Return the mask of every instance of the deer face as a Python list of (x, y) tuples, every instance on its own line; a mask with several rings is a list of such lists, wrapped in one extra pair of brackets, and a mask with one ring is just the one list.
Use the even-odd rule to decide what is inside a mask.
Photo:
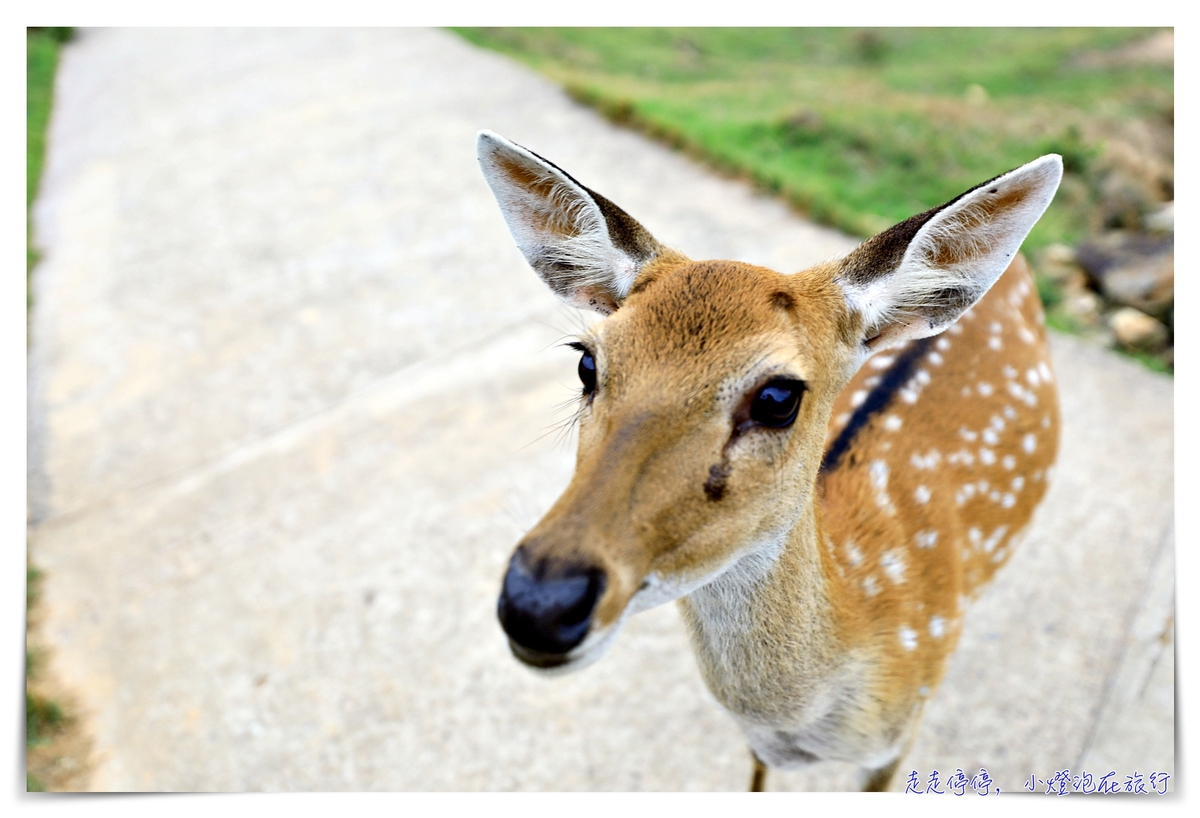
[(578, 667), (599, 657), (628, 613), (683, 596), (728, 571), (767, 572), (801, 516), (809, 512), (833, 400), (872, 351), (942, 331), (978, 300), (1005, 269), (1030, 228), (1047, 206), (1062, 174), (1059, 157), (1046, 156), (879, 234), (842, 260), (788, 276), (732, 261), (695, 262), (663, 246), (624, 211), (544, 159), (487, 131), (480, 133), (477, 146), (481, 166), (517, 244), (540, 277), (564, 300), (608, 315), (579, 342), (581, 375), (580, 440), (575, 476), (562, 496), (515, 550), (504, 578), (497, 611), (516, 657), (542, 670)]
[(756, 571), (769, 564), (810, 499), (832, 401), (852, 372), (856, 352), (836, 317), (848, 318), (843, 298), (825, 274), (786, 276), (742, 263), (684, 261), (647, 270), (618, 310), (580, 339), (582, 392), (576, 475), (560, 499), (515, 550), (504, 583), (498, 610), (516, 656), (531, 665), (546, 668), (586, 663), (600, 655), (626, 614), (678, 598), (735, 566)]

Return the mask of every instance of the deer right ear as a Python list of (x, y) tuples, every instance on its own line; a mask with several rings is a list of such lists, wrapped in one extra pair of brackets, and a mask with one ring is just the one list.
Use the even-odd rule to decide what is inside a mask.
[(486, 129), (477, 135), (477, 153), (483, 174), (493, 193), (517, 245), (539, 276), (561, 298), (576, 307), (589, 308), (608, 314), (616, 310), (628, 294), (641, 269), (664, 250), (661, 245), (634, 219), (603, 197), (586, 188), (550, 162)]
[(977, 186), (944, 205), (908, 219), (865, 242), (842, 261), (837, 279), (851, 308), (862, 320), (865, 345), (870, 349), (879, 349), (941, 332), (981, 299), (1009, 265), (1021, 244), (1051, 202), (1063, 174), (1061, 157), (1052, 153)]

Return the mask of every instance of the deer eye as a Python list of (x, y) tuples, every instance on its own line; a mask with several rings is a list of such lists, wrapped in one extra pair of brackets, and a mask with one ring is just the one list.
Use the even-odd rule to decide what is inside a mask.
[(578, 374), (583, 387), (583, 394), (586, 395), (593, 393), (596, 387), (596, 374), (595, 361), (593, 355), (589, 352), (585, 350), (582, 355), (578, 365)]
[(803, 382), (792, 379), (777, 379), (769, 382), (758, 391), (751, 404), (749, 412), (750, 419), (759, 425), (771, 428), (782, 428), (790, 426), (796, 418), (802, 395), (805, 388)]

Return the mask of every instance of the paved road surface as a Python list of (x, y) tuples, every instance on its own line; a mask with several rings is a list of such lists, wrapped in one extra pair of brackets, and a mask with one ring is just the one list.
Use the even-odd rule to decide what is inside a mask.
[[(854, 243), (595, 116), (528, 71), (435, 30), (139, 30), (86, 31), (65, 50), (36, 231), (46, 259), (36, 273), (31, 356), (30, 473), (31, 549), (46, 573), (47, 628), (57, 674), (80, 694), (98, 753), (90, 786), (116, 790), (743, 789), (751, 767), (737, 729), (704, 692), (673, 606), (636, 617), (603, 662), (566, 679), (538, 679), (509, 657), (493, 611), (508, 550), (567, 483), (574, 447), (549, 433), (574, 382), (575, 355), (554, 345), (583, 320), (549, 296), (516, 252), (474, 162), (474, 132), (487, 126), (550, 157), (639, 217), (660, 238), (698, 257), (730, 257), (791, 270), (848, 250)], [(961, 646), (906, 767), (923, 771), (986, 768), (1005, 790), (1058, 770), (1173, 770), (1173, 544), (1172, 381), (1062, 336), (1053, 341), (1066, 418), (1058, 478), (1028, 542), (969, 615)], [(846, 786), (849, 768), (831, 764), (806, 773), (772, 774), (773, 789)]]

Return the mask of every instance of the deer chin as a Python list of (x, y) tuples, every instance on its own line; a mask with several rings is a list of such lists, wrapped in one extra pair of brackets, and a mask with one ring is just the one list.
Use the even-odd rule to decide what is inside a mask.
[(626, 613), (638, 613), (663, 604), (681, 599), (726, 576), (738, 577), (746, 581), (753, 581), (766, 575), (777, 561), (783, 550), (787, 536), (787, 527), (781, 527), (747, 543), (715, 566), (692, 575), (682, 576), (678, 575), (666, 576), (653, 572), (647, 575), (642, 584), (627, 606)]

